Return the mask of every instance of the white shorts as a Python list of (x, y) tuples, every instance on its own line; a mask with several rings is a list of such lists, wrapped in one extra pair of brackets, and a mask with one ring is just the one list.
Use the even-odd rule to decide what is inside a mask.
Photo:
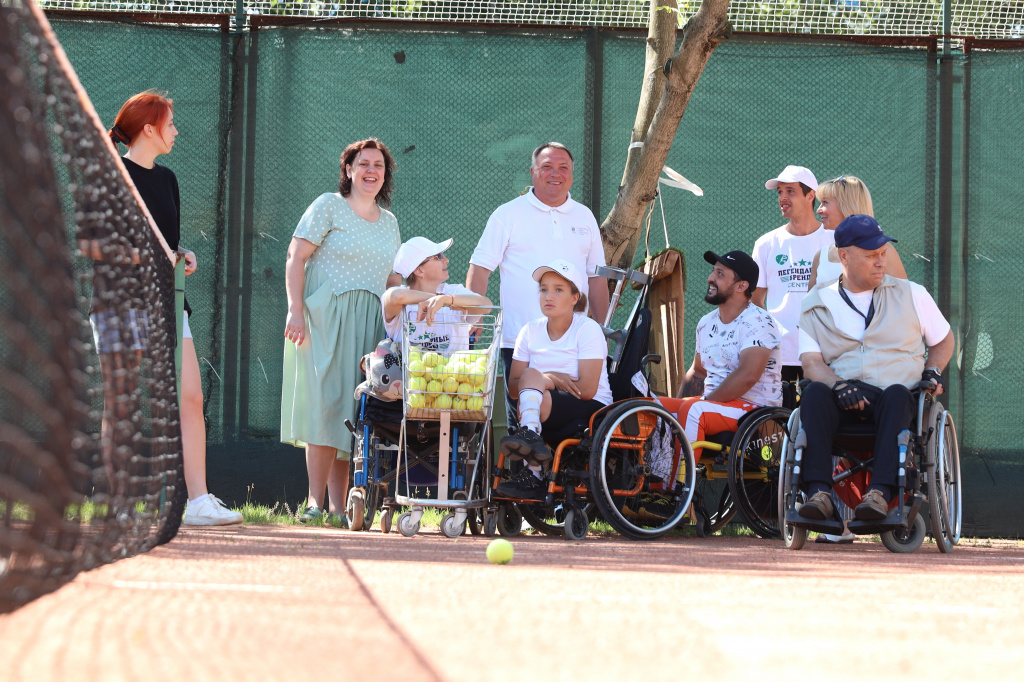
[(189, 323), (189, 316), (188, 312), (185, 312), (184, 315), (183, 332), (182, 337), (184, 340), (185, 338), (189, 339), (193, 338)]

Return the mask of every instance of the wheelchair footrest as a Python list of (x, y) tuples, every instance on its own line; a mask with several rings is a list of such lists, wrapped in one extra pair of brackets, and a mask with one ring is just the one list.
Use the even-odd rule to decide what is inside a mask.
[(786, 519), (786, 524), (816, 532), (840, 535), (843, 533), (843, 525), (842, 521), (830, 520), (822, 520), (808, 519), (801, 516), (795, 509), (787, 510)]
[(897, 507), (891, 510), (885, 519), (876, 521), (869, 521), (851, 520), (848, 524), (850, 532), (860, 535), (867, 534), (878, 534), (890, 531), (908, 528), (908, 522), (907, 524), (909, 508), (905, 507), (902, 514)]

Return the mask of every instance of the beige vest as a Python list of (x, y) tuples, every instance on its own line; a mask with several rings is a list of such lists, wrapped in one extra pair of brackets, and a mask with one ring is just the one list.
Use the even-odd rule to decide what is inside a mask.
[(873, 294), (875, 314), (860, 342), (837, 329), (832, 314), (820, 298), (818, 286), (804, 297), (799, 327), (811, 336), (820, 346), (824, 360), (835, 374), (844, 379), (856, 379), (881, 388), (897, 384), (912, 388), (920, 381), (924, 366), (926, 345), (922, 334), (920, 321), (914, 306), (912, 290), (908, 281), (886, 275)]

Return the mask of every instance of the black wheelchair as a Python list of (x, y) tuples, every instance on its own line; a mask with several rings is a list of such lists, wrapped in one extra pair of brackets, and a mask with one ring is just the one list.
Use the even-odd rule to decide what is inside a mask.
[[(895, 553), (912, 553), (920, 547), (929, 531), (942, 553), (949, 553), (960, 540), (962, 503), (959, 453), (954, 423), (951, 414), (926, 390), (931, 384), (921, 382), (916, 388), (918, 403), (914, 425), (899, 435), (898, 491), (887, 517), (880, 521), (849, 521), (848, 528), (855, 534), (880, 534), (884, 546)], [(808, 531), (841, 535), (843, 523), (837, 516), (830, 520), (812, 520), (801, 517), (798, 512), (806, 497), (801, 488), (801, 467), (807, 440), (798, 408), (791, 414), (788, 425), (781, 474), (778, 481), (778, 517), (784, 520), (782, 534), (787, 548), (798, 550), (806, 543)], [(833, 476), (834, 491), (845, 487), (848, 507), (859, 503), (857, 487), (847, 484), (872, 469), (875, 430), (873, 424), (840, 425), (833, 447), (833, 454), (842, 458)], [(928, 502), (928, 523), (923, 513), (923, 502)]]

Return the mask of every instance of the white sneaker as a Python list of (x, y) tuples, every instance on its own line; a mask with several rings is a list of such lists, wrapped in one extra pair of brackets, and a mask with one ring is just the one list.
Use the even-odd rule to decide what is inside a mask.
[(210, 494), (206, 498), (195, 504), (188, 502), (182, 524), (193, 526), (214, 526), (238, 524), (243, 523), (243, 515), (239, 512), (229, 510), (220, 499)]

